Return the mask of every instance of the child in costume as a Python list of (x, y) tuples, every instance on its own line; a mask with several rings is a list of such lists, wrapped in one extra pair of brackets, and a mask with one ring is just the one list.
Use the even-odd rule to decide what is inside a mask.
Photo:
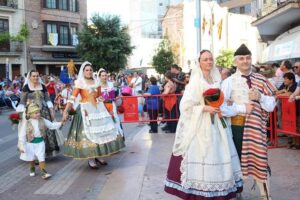
[(51, 122), (41, 117), (40, 108), (37, 104), (31, 102), (28, 106), (26, 110), (26, 129), (19, 133), (18, 149), (21, 151), (20, 159), (29, 162), (30, 166), (30, 176), (35, 176), (35, 160), (38, 160), (42, 178), (47, 179), (51, 177), (51, 174), (47, 173), (45, 166), (45, 144), (44, 140), (46, 136), (46, 128), (51, 129), (59, 129), (63, 124), (60, 122)]

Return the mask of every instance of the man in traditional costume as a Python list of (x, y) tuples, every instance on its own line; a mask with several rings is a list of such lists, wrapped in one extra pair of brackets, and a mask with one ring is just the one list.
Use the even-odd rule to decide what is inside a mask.
[(259, 187), (263, 199), (270, 200), (268, 176), (267, 149), (267, 133), (266, 128), (268, 117), (268, 112), (272, 112), (274, 109), (276, 104), (274, 96), (274, 91), (276, 90), (264, 76), (251, 71), (252, 58), (249, 50), (243, 43), (236, 51), (234, 54), (234, 60), (238, 70), (230, 77), (223, 81), (222, 86), (222, 90), (224, 93), (225, 103), (221, 108), (223, 115), (231, 118), (231, 126), (235, 145), (241, 161), (242, 172), (244, 177), (253, 176)]

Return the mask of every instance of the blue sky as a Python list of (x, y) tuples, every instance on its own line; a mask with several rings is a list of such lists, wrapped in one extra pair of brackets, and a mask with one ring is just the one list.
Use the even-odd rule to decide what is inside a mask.
[(111, 14), (120, 16), (124, 24), (129, 22), (130, 15), (129, 10), (129, 0), (87, 0), (87, 10), (88, 18), (89, 18), (95, 13), (99, 13), (100, 15), (105, 14)]

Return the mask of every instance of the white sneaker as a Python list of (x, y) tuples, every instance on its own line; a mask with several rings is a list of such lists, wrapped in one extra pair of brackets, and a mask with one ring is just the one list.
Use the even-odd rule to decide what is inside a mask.
[(35, 172), (30, 172), (29, 176), (32, 177), (34, 177), (36, 175)]
[(34, 177), (35, 175), (35, 168), (31, 168), (30, 171), (29, 177), (30, 175), (30, 177)]
[(51, 177), (52, 175), (48, 173), (44, 170), (40, 173), (43, 174), (40, 176), (44, 179), (47, 179)]

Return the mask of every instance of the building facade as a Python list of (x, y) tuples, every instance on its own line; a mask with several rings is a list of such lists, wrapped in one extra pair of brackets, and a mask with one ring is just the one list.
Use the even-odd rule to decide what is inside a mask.
[(229, 12), (233, 13), (242, 14), (246, 14), (251, 15), (252, 13), (252, 9), (253, 9), (251, 4), (252, 0), (217, 0), (221, 7), (227, 7)]
[(184, 0), (130, 0), (130, 12), (129, 29), (129, 33), (132, 39), (132, 43), (135, 48), (133, 51), (132, 56), (130, 56), (128, 64), (128, 68), (152, 68), (152, 58), (158, 45), (162, 38), (163, 33), (162, 28), (162, 20), (168, 8), (168, 6), (178, 4)]
[(162, 20), (162, 25), (163, 35), (168, 37), (172, 47), (172, 50), (175, 56), (175, 61), (178, 65), (183, 66), (183, 54), (185, 50), (184, 51), (183, 30), (184, 26), (183, 21), (183, 9), (184, 5), (182, 3), (177, 5), (169, 6), (168, 9), (165, 15)]
[(25, 69), (24, 42), (17, 41), (13, 41), (8, 39), (4, 39), (4, 35), (8, 34), (12, 36), (17, 35), (21, 27), (24, 22), (24, 0), (0, 0), (0, 43), (0, 78), (4, 78), (8, 77), (10, 79), (15, 76), (21, 75)]
[(30, 38), (27, 42), (26, 46), (27, 70), (36, 69), (42, 74), (59, 74), (61, 65), (66, 66), (68, 62), (71, 58), (77, 66), (81, 63), (80, 59), (74, 50), (78, 42), (77, 36), (76, 32), (82, 28), (82, 23), (87, 17), (87, 0), (31, 0), (29, 1), (25, 1), (25, 20), (28, 25), (30, 33)]
[(268, 0), (255, 0), (251, 3), (256, 7), (256, 15), (258, 18), (252, 22), (252, 25), (257, 27), (262, 41), (266, 43), (266, 47), (263, 54), (264, 56), (261, 62), (276, 62), (287, 59), (291, 60), (295, 60), (300, 59), (300, 0), (282, 0), (278, 1)]

